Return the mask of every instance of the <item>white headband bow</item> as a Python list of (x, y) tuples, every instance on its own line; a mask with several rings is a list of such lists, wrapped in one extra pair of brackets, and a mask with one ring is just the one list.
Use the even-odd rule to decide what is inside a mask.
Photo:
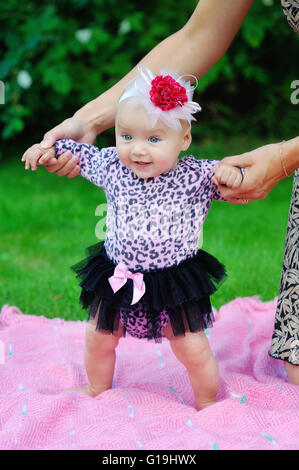
[(196, 86), (192, 87), (190, 82), (187, 82), (175, 72), (162, 69), (159, 75), (154, 75), (146, 66), (138, 66), (139, 76), (127, 86), (124, 92), (120, 98), (119, 103), (128, 98), (134, 98), (131, 104), (144, 106), (148, 114), (152, 120), (152, 127), (154, 127), (159, 119), (163, 121), (168, 126), (177, 130), (181, 129), (181, 125), (180, 120), (186, 120), (190, 123), (194, 118), (193, 114), (201, 110), (200, 105), (192, 100), (193, 93), (197, 85), (197, 78), (191, 75), (196, 81)]

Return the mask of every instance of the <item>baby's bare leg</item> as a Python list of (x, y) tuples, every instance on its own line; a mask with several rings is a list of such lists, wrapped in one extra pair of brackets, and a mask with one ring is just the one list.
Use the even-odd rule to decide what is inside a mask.
[(94, 397), (111, 388), (115, 366), (116, 356), (115, 350), (122, 335), (123, 329), (121, 323), (117, 335), (103, 333), (95, 329), (96, 321), (91, 321), (86, 324), (85, 345), (85, 365), (88, 378), (90, 382), (88, 386), (82, 387), (74, 387), (69, 390), (78, 391)]
[(164, 329), (164, 334), (170, 341), (171, 347), (175, 355), (182, 364), (186, 367), (194, 394), (196, 406), (199, 410), (216, 403), (216, 397), (219, 385), (219, 375), (217, 363), (211, 350), (204, 331), (194, 333), (186, 332), (185, 336), (174, 337), (170, 325), (167, 325)]

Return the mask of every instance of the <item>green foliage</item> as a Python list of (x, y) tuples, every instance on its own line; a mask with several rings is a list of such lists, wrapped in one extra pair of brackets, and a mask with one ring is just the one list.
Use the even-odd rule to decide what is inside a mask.
[[(2, 302), (18, 306), (25, 314), (44, 315), (50, 318), (61, 317), (67, 320), (86, 320), (86, 313), (79, 305), (80, 287), (70, 267), (86, 256), (85, 248), (100, 241), (96, 236), (96, 227), (100, 219), (96, 209), (105, 199), (104, 191), (80, 177), (71, 180), (48, 173), (42, 165), (37, 171), (24, 170), (24, 164), (12, 159), (1, 163), (0, 245), (0, 289)], [(278, 294), (292, 182), (292, 178), (287, 178), (277, 185), (265, 199), (252, 202), (248, 205), (232, 205), (225, 202), (214, 201), (204, 226), (203, 235), (203, 249), (217, 257), (227, 268), (228, 278), (212, 298), (213, 307), (218, 308), (236, 298), (259, 295), (264, 302), (275, 298)], [(222, 142), (217, 145), (213, 142), (205, 153), (194, 145), (191, 152), (203, 158), (212, 158), (216, 153), (223, 157), (229, 148), (237, 154), (250, 145), (248, 141), (235, 139)], [(252, 146), (259, 146), (261, 141), (253, 141)]]
[[(18, 2), (14, 0), (7, 0), (0, 5), (0, 44), (3, 55), (0, 64), (0, 79), (5, 83), (5, 104), (0, 105), (1, 135), (8, 145), (26, 146), (40, 140), (45, 132), (72, 114), (80, 107), (113, 85), (121, 78), (148, 52), (163, 39), (179, 29), (185, 24), (195, 8), (197, 1), (183, 0), (177, 3), (172, 0), (131, 1), (109, 0), (53, 0)], [(290, 102), (290, 83), (298, 77), (296, 58), (298, 50), (298, 37), (288, 25), (278, 2), (270, 0), (256, 1), (228, 52), (199, 83), (197, 98), (204, 108), (199, 121), (205, 122), (204, 131), (205, 135), (224, 137), (228, 132), (237, 134), (250, 132), (264, 136), (290, 137), (296, 134), (296, 115), (298, 108)], [(203, 133), (200, 127), (196, 132)]]

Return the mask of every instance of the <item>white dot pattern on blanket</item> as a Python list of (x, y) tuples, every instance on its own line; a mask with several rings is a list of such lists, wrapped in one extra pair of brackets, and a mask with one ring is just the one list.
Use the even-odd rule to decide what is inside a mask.
[[(0, 312), (0, 340), (5, 344), (5, 363), (1, 366), (0, 396), (1, 416), (0, 449), (52, 449), (89, 450), (93, 449), (128, 450), (190, 449), (205, 450), (297, 450), (299, 426), (299, 388), (288, 383), (280, 362), (268, 356), (277, 301), (262, 302), (255, 298), (238, 298), (223, 306), (215, 314), (216, 321), (209, 331), (209, 341), (217, 356), (221, 380), (216, 404), (200, 412), (196, 411), (191, 387), (186, 370), (173, 354), (168, 341), (158, 345), (130, 337), (121, 339), (117, 351), (114, 388), (95, 398), (67, 390), (70, 386), (87, 384), (84, 360), (85, 322), (46, 318), (42, 316), (24, 315), (18, 308), (5, 305)], [(248, 319), (252, 325), (248, 329)]]

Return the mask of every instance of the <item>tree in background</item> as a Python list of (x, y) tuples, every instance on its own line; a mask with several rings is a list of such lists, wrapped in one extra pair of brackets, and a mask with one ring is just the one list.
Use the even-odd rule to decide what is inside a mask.
[[(154, 0), (141, 2), (137, 0), (83, 0), (29, 1), (21, 3), (16, 0), (8, 0), (0, 5), (0, 45), (3, 52), (0, 64), (0, 79), (5, 90), (5, 104), (0, 104), (0, 116), (2, 143), (25, 150), (26, 146), (40, 140), (45, 132), (71, 115), (80, 107), (113, 85), (131, 69), (141, 58), (159, 42), (183, 26), (195, 8), (197, 1)], [(299, 79), (297, 62), (298, 50), (298, 37), (287, 24), (278, 0), (256, 0), (238, 35), (225, 55), (206, 76), (200, 78), (196, 95), (203, 108), (200, 120), (210, 124), (205, 126), (205, 134), (209, 133), (217, 138), (243, 133), (278, 139), (291, 137), (298, 132), (296, 121), (299, 105), (291, 101), (292, 83)], [(200, 138), (200, 127), (195, 127), (195, 134)]]

